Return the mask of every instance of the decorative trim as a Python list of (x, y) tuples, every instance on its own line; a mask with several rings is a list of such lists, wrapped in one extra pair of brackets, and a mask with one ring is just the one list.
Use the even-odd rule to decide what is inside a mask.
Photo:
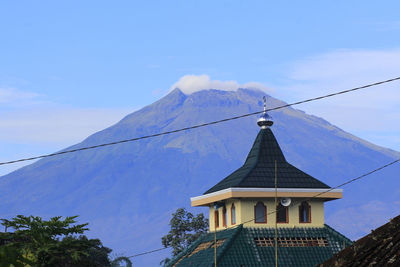
[[(269, 198), (275, 196), (275, 188), (228, 188), (215, 192), (191, 198), (191, 202), (192, 206), (204, 206), (216, 202), (231, 198)], [(325, 192), (329, 189), (287, 188), (277, 188), (278, 197), (291, 197), (306, 198), (313, 197), (317, 194), (322, 193), (315, 198), (327, 200), (338, 199), (342, 198), (343, 189), (333, 189), (328, 192)]]
[[(329, 245), (328, 240), (324, 237), (278, 237), (278, 243), (279, 247), (328, 247)], [(256, 237), (255, 239), (254, 237), (255, 245), (258, 247), (274, 247), (275, 245), (275, 241), (273, 237)]]

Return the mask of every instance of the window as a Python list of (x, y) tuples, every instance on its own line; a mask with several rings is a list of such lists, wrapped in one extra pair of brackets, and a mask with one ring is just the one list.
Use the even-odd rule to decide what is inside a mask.
[[(326, 247), (330, 245), (325, 237), (278, 237), (277, 239), (279, 248), (280, 247)], [(254, 238), (257, 247), (273, 247), (275, 246), (275, 242), (274, 237), (258, 237)]]
[(288, 223), (288, 207), (286, 207), (282, 205), (281, 206), (280, 202), (277, 208), (277, 213), (276, 219), (277, 217), (277, 223)]
[(236, 224), (236, 213), (235, 206), (236, 205), (232, 204), (231, 209), (231, 223), (232, 225)]
[(225, 205), (223, 208), (223, 226), (226, 227), (227, 225), (227, 211)]
[(215, 210), (214, 215), (215, 224), (215, 228), (219, 227), (219, 214), (218, 210)]
[(299, 222), (302, 223), (310, 223), (311, 221), (311, 207), (305, 200), (304, 203), (303, 201), (299, 207)]
[(266, 216), (267, 212), (266, 211), (266, 207), (262, 202), (258, 202), (255, 207), (255, 223), (267, 223), (267, 219)]

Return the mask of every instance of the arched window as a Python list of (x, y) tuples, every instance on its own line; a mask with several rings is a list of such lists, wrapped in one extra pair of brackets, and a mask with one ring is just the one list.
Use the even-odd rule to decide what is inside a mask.
[(267, 219), (266, 214), (267, 214), (266, 210), (266, 206), (261, 202), (258, 202), (254, 208), (255, 212), (255, 223), (267, 223)]
[(299, 222), (302, 223), (310, 223), (311, 221), (311, 207), (305, 200), (304, 203), (303, 201), (299, 207)]
[(219, 214), (218, 210), (215, 210), (214, 215), (215, 228), (219, 227)]
[(276, 215), (277, 213), (276, 219), (277, 217), (277, 223), (288, 223), (288, 207), (281, 205), (281, 203), (278, 204)]
[(223, 226), (226, 227), (227, 225), (227, 211), (225, 205), (223, 208)]
[(235, 206), (236, 205), (232, 204), (231, 209), (231, 223), (232, 225), (236, 224), (236, 213)]

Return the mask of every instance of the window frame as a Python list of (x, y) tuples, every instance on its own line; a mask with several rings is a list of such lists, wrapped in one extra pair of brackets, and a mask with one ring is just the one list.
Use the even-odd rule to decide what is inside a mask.
[[(235, 225), (236, 223), (236, 208), (234, 204), (235, 203), (232, 203), (231, 208), (231, 225)], [(233, 212), (234, 210), (234, 214)]]
[[(312, 219), (311, 214), (311, 206), (307, 201), (303, 201), (299, 207), (299, 223), (310, 223), (312, 222), (311, 217)], [(308, 207), (308, 221), (302, 221), (303, 216), (302, 212), (302, 208), (305, 203)]]
[[(267, 207), (263, 202), (259, 201), (258, 201), (254, 207), (254, 223), (257, 224), (267, 224)], [(264, 207), (264, 210), (265, 222), (257, 222), (257, 216), (256, 209), (259, 203), (260, 204)]]
[(280, 209), (281, 209), (281, 207), (285, 208), (286, 212), (286, 221), (279, 222), (278, 219), (278, 213), (279, 215), (278, 210), (276, 213), (276, 223), (285, 224), (289, 223), (289, 207), (281, 205), (281, 203), (278, 203), (278, 205), (277, 210)]
[(215, 228), (219, 228), (219, 213), (218, 209), (215, 209), (214, 212), (214, 224)]
[(223, 227), (227, 227), (227, 212), (226, 207), (224, 204), (222, 211), (222, 225)]

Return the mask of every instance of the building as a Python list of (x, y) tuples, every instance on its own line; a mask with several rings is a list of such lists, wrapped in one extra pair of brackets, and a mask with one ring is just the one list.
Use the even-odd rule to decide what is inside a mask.
[(335, 266), (339, 267), (350, 266), (396, 266), (400, 266), (400, 214), (384, 225), (370, 232), (371, 233), (355, 242), (352, 246), (346, 248), (327, 261), (320, 265), (320, 267), (324, 267)]
[(217, 266), (240, 267), (275, 266), (275, 237), (276, 235), (278, 266), (314, 266), (332, 257), (335, 253), (352, 244), (350, 240), (324, 223), (324, 202), (342, 198), (342, 189), (333, 189), (328, 192), (329, 186), (305, 173), (287, 162), (271, 129), (273, 122), (271, 117), (267, 114), (264, 100), (264, 112), (257, 123), (261, 128), (243, 166), (238, 169), (201, 195), (190, 199), (192, 206), (209, 206), (209, 214), (210, 226), (209, 233), (199, 238), (187, 249), (175, 257), (167, 266), (175, 267), (188, 266), (215, 266), (215, 257), (217, 262)]

